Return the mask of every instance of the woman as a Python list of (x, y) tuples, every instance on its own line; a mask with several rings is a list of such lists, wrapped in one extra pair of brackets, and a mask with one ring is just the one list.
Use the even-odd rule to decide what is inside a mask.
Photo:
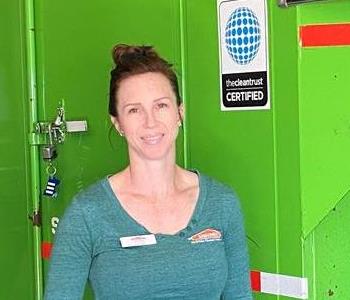
[(252, 299), (249, 281), (248, 260), (242, 218), (237, 199), (229, 188), (198, 172), (186, 170), (175, 164), (175, 142), (184, 114), (180, 99), (176, 75), (169, 64), (156, 53), (152, 47), (117, 45), (113, 52), (116, 67), (111, 73), (109, 112), (115, 128), (127, 141), (130, 164), (126, 169), (112, 176), (102, 179), (77, 196), (61, 220), (55, 239), (45, 297), (47, 299), (81, 299), (85, 285), (88, 279), (98, 299)]

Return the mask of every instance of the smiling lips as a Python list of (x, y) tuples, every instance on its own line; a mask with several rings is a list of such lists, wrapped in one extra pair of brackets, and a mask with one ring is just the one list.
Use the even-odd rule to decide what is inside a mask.
[(162, 138), (163, 138), (164, 134), (156, 134), (154, 135), (149, 135), (141, 137), (141, 138), (146, 144), (151, 145), (155, 145), (159, 143)]

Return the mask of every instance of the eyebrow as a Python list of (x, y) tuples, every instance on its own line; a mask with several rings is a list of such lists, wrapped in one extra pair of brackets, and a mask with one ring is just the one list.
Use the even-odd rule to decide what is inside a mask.
[(167, 96), (162, 97), (154, 100), (152, 101), (155, 102), (166, 99), (168, 100), (172, 100)]
[[(123, 106), (123, 110), (124, 109), (129, 106), (133, 106), (140, 105), (142, 104), (139, 102), (135, 102), (133, 103), (129, 103)], [(158, 98), (156, 99), (152, 101), (155, 102), (167, 99), (168, 100), (172, 100), (167, 96), (165, 96), (163, 97)]]
[(124, 109), (129, 106), (141, 105), (141, 103), (140, 102), (136, 102), (134, 103), (129, 103), (123, 106), (123, 110)]

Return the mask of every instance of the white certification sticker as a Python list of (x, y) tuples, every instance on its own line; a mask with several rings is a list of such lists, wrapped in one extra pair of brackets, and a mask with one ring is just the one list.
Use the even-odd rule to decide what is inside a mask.
[(220, 63), (221, 110), (225, 111), (232, 110), (261, 110), (270, 108), (269, 81), (268, 31), (267, 0), (217, 0), (218, 10), (219, 45)]
[(123, 248), (131, 247), (142, 246), (157, 244), (157, 242), (154, 234), (150, 234), (146, 235), (141, 235), (133, 236), (121, 237), (120, 240), (121, 244)]

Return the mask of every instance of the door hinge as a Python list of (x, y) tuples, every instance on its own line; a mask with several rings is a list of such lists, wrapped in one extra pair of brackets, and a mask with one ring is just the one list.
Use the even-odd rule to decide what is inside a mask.
[(31, 221), (32, 219), (33, 226), (38, 226), (39, 228), (42, 224), (41, 219), (41, 215), (40, 211), (34, 211), (32, 215), (28, 215), (28, 217)]

